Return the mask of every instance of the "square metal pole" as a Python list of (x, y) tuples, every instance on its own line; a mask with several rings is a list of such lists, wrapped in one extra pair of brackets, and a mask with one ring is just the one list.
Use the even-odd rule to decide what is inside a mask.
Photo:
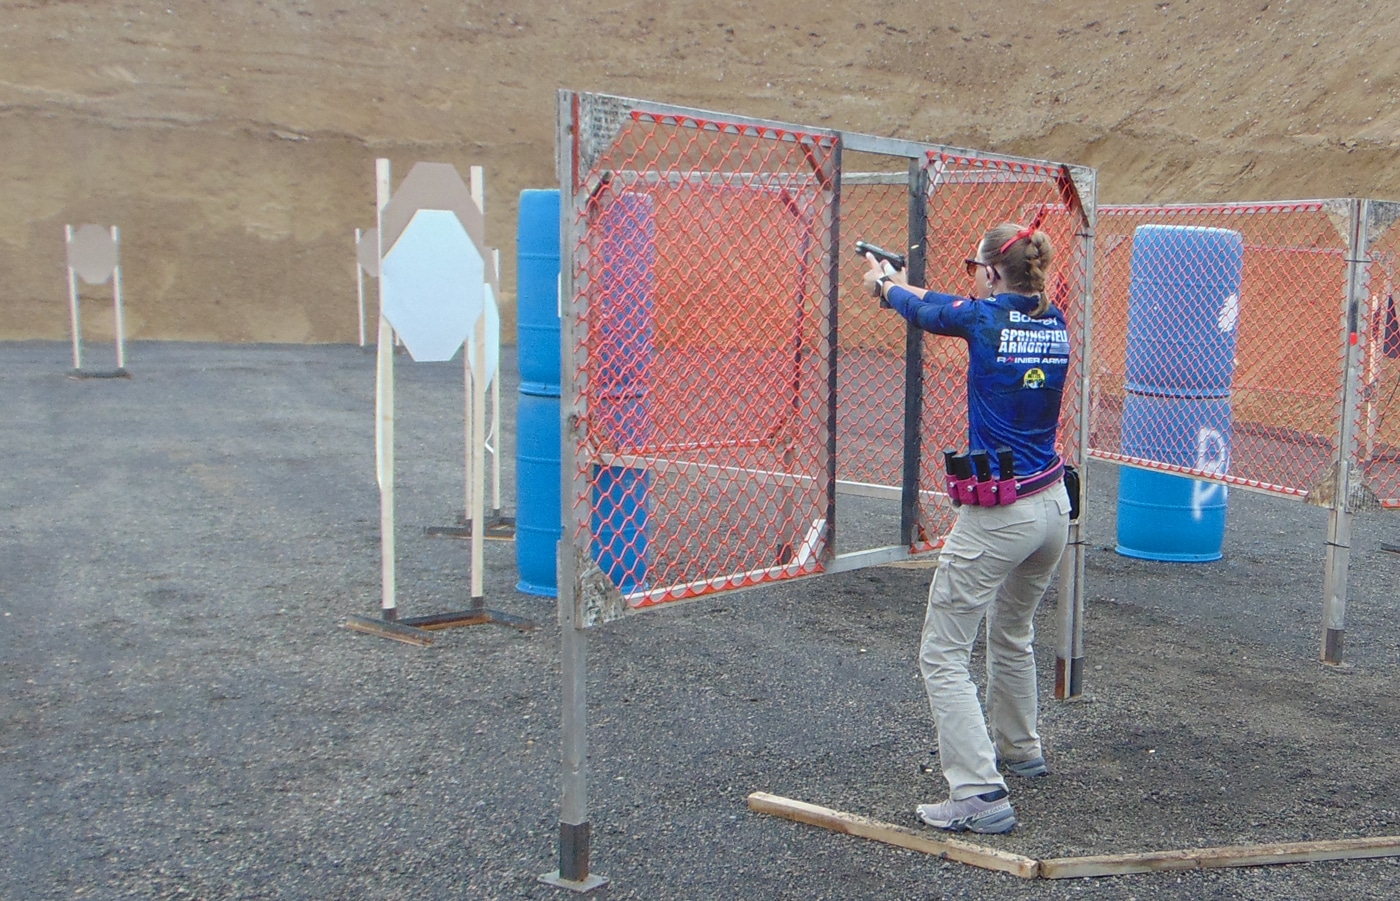
[(1360, 399), (1358, 387), (1360, 370), (1360, 314), (1367, 307), (1367, 275), (1368, 241), (1371, 207), (1369, 200), (1354, 200), (1349, 203), (1351, 210), (1351, 231), (1345, 295), (1343, 300), (1342, 335), (1344, 353), (1337, 455), (1333, 472), (1334, 484), (1326, 543), (1323, 597), (1323, 627), (1320, 659), (1329, 666), (1342, 664), (1352, 523), (1351, 496), (1352, 474), (1356, 466), (1356, 422)]
[(578, 95), (562, 90), (558, 93), (557, 156), (556, 163), (561, 187), (560, 222), (561, 395), (561, 536), (557, 548), (557, 595), (561, 640), (561, 781), (559, 870), (539, 876), (542, 882), (584, 893), (606, 884), (608, 879), (590, 873), (590, 829), (587, 798), (588, 768), (587, 716), (587, 638), (578, 610), (578, 552), (573, 545), (580, 532), (578, 517), (583, 517), (582, 535), (588, 535), (586, 504), (575, 510), (573, 500), (588, 489), (576, 459), (581, 427), (575, 412), (580, 406), (578, 375), (583, 360), (578, 352), (579, 305), (574, 302), (574, 226), (579, 212), (579, 194), (576, 180)]

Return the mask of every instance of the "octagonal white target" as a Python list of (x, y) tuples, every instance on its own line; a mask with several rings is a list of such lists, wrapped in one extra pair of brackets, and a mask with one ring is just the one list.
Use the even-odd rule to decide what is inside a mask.
[(418, 210), (382, 260), (380, 271), (383, 314), (396, 331), (415, 361), (427, 362), (451, 360), (484, 310), (484, 261), (475, 244), (453, 211)]

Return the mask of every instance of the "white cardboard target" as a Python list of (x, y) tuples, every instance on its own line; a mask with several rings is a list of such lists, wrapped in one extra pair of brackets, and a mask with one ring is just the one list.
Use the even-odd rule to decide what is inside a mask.
[(416, 362), (450, 361), (471, 331), (485, 306), (485, 263), (479, 250), (454, 211), (421, 209), (414, 214), (382, 261), (380, 279), (383, 315), (393, 327)]

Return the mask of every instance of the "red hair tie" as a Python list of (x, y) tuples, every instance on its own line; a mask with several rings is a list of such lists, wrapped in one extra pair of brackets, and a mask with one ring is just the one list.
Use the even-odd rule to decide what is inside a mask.
[(1035, 223), (1019, 230), (1014, 237), (1003, 244), (998, 252), (998, 256), (1004, 255), (1010, 247), (1020, 240), (1029, 238), (1034, 235), (1036, 228)]

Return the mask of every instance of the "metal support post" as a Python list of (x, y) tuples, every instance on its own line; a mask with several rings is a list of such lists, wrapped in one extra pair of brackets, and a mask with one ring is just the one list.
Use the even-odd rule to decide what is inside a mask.
[(1083, 222), (1076, 234), (1082, 268), (1082, 291), (1079, 299), (1080, 359), (1076, 460), (1080, 479), (1080, 500), (1079, 519), (1070, 523), (1067, 547), (1060, 564), (1057, 604), (1058, 639), (1054, 678), (1054, 697), (1058, 700), (1072, 699), (1083, 694), (1084, 644), (1084, 586), (1085, 554), (1084, 531), (1087, 518), (1090, 475), (1088, 468), (1091, 424), (1092, 370), (1093, 279), (1095, 256), (1094, 235), (1097, 215), (1096, 178), (1090, 176), (1078, 183), (1066, 172), (1063, 183), (1066, 195), (1074, 198)]
[(1346, 291), (1343, 304), (1342, 333), (1345, 351), (1343, 364), (1338, 445), (1333, 474), (1334, 479), (1326, 547), (1323, 598), (1323, 630), (1321, 644), (1321, 661), (1330, 665), (1342, 664), (1352, 524), (1351, 493), (1352, 474), (1356, 465), (1356, 427), (1361, 393), (1359, 389), (1361, 358), (1359, 317), (1367, 302), (1370, 200), (1351, 201), (1351, 254), (1348, 262)]
[[(922, 463), (921, 426), (923, 399), (923, 331), (911, 323), (905, 323), (905, 388), (900, 540), (904, 547), (909, 548), (928, 539), (919, 523), (920, 471)], [(908, 204), (908, 243), (907, 252), (908, 276), (912, 284), (925, 285), (927, 256), (927, 208), (930, 179), (921, 159), (915, 158), (909, 161)]]

